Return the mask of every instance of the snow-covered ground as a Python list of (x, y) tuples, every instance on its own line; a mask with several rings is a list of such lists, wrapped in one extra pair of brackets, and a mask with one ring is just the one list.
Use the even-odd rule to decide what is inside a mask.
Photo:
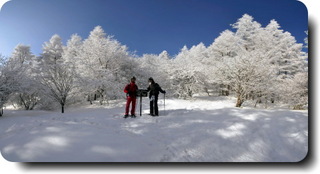
[[(163, 111), (163, 99), (159, 99), (160, 117), (148, 117), (148, 100), (144, 97), (142, 117), (123, 119), (122, 115), (124, 111), (124, 101), (113, 102), (108, 106), (101, 106), (97, 104), (73, 107), (67, 109), (65, 114), (48, 111), (39, 111), (5, 110), (5, 116), (0, 118), (0, 146), (3, 157), (9, 161), (28, 162), (40, 161), (45, 162), (49, 161), (60, 162), (77, 162), (81, 161), (88, 162), (284, 162), (296, 162), (304, 159), (308, 151), (308, 111), (295, 111), (280, 109), (272, 109), (234, 108), (235, 99), (223, 97), (199, 98), (195, 100), (166, 99), (166, 112)], [(137, 105), (137, 116), (140, 111)]]

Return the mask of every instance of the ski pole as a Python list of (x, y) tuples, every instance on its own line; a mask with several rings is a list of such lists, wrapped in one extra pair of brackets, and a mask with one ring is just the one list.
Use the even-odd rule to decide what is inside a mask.
[(140, 116), (142, 116), (141, 112), (142, 108), (142, 95), (140, 95)]
[(165, 114), (165, 92), (164, 94), (164, 116)]

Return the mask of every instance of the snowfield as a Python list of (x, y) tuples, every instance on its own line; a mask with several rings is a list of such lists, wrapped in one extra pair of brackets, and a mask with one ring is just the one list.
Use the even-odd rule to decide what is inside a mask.
[[(0, 118), (0, 145), (2, 156), (9, 161), (22, 162), (297, 162), (304, 159), (308, 152), (308, 111), (296, 111), (281, 109), (234, 108), (235, 99), (226, 97), (210, 98), (206, 97), (189, 100), (170, 99), (166, 100), (166, 112), (163, 111), (163, 99), (159, 96), (159, 103), (160, 117), (151, 117), (147, 115), (149, 107), (147, 98), (144, 98), (142, 117), (123, 119), (122, 115), (124, 111), (125, 101), (115, 101), (107, 105), (102, 106), (97, 104), (67, 108), (65, 114), (49, 111), (29, 111), (6, 109), (4, 116)], [(137, 102), (137, 115), (139, 115), (139, 102)]]

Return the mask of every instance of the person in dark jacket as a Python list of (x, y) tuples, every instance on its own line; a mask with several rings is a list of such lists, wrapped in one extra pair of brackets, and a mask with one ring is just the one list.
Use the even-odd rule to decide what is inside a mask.
[(137, 117), (135, 116), (135, 112), (136, 100), (138, 87), (135, 83), (136, 78), (132, 76), (130, 84), (126, 85), (125, 90), (124, 88), (124, 92), (125, 92), (127, 96), (127, 100), (126, 105), (124, 118), (127, 118), (129, 115), (129, 111), (130, 103), (132, 103), (131, 110), (131, 117)]
[(155, 83), (155, 82), (151, 76), (149, 79), (149, 87), (147, 89), (148, 93), (149, 91), (150, 107), (150, 115), (153, 116), (157, 116), (159, 115), (158, 110), (158, 98), (159, 92), (164, 93), (165, 95), (166, 91), (164, 90), (162, 90), (160, 86), (158, 85), (160, 84)]

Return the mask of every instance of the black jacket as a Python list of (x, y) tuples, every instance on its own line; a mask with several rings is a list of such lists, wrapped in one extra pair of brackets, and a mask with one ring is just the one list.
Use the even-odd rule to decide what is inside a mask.
[(165, 93), (165, 91), (161, 89), (161, 87), (156, 83), (152, 83), (147, 89), (148, 93), (150, 90), (149, 97), (150, 99), (152, 95), (158, 96), (159, 94), (159, 92), (164, 93)]

